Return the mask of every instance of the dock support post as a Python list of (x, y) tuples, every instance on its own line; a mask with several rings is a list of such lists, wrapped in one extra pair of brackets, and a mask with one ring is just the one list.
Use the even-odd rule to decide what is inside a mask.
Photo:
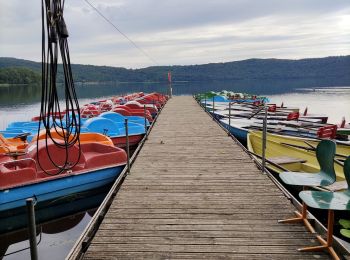
[(205, 112), (207, 112), (207, 98), (205, 94), (205, 101), (204, 99), (205, 105), (204, 103)]
[(214, 97), (216, 96), (213, 96), (212, 104), (212, 108), (213, 118), (214, 116), (215, 102), (215, 101)]
[(264, 105), (264, 117), (263, 124), (262, 141), (262, 172), (265, 173), (266, 161), (266, 155), (265, 153), (266, 149), (266, 145), (267, 127), (267, 113), (268, 109), (265, 103)]
[(34, 203), (33, 198), (28, 198), (26, 201), (27, 212), (28, 216), (28, 229), (30, 246), (30, 250), (31, 260), (37, 260), (38, 258), (37, 246), (36, 233), (35, 213), (34, 208)]
[(169, 87), (168, 88), (169, 94), (169, 98), (172, 98), (173, 94), (172, 91), (173, 93), (172, 88), (172, 83), (170, 80), (168, 85)]
[(126, 144), (127, 160), (127, 173), (130, 174), (130, 158), (129, 141), (128, 124), (128, 120), (126, 117), (125, 121), (125, 125), (126, 139)]
[(148, 136), (147, 125), (146, 110), (146, 105), (144, 105), (144, 120), (145, 134), (145, 138), (147, 141)]
[(230, 132), (231, 122), (231, 102), (229, 102), (229, 125), (228, 129)]

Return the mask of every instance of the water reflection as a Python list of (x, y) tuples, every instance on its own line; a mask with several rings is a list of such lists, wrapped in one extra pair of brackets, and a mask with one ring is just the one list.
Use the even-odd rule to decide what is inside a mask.
[[(217, 81), (195, 82), (173, 82), (173, 90), (175, 95), (194, 94), (204, 92), (211, 90), (218, 91), (225, 89), (239, 92), (243, 92), (259, 94), (277, 94), (293, 92), (296, 89), (304, 88), (311, 89), (322, 87), (332, 86), (332, 82), (326, 82), (319, 79), (306, 79), (282, 80), (278, 79), (264, 80), (254, 80)], [(168, 84), (164, 83), (151, 82), (147, 83), (117, 83), (109, 82), (107, 83), (76, 83), (76, 89), (79, 99), (96, 98), (135, 92), (155, 92), (168, 93)], [(40, 85), (15, 85), (11, 86), (0, 86), (0, 107), (17, 106), (23, 104), (32, 104), (40, 101), (41, 89)], [(63, 98), (63, 86), (58, 86), (59, 97)]]
[[(58, 201), (54, 201), (51, 205), (36, 210), (37, 234), (37, 240), (40, 241), (38, 248), (38, 254), (41, 259), (60, 259), (67, 254), (93, 215), (93, 214), (104, 198), (110, 187), (105, 185), (105, 187), (91, 191), (88, 193), (81, 194), (72, 201), (72, 197)], [(0, 235), (0, 257), (5, 255), (5, 259), (30, 259), (30, 252), (28, 248), (29, 242), (26, 228), (27, 222), (27, 217), (24, 213), (0, 218), (0, 227), (2, 235)]]
[(21, 104), (29, 104), (40, 101), (41, 91), (41, 87), (38, 85), (13, 85), (11, 86), (1, 86), (0, 89), (0, 106), (9, 106)]

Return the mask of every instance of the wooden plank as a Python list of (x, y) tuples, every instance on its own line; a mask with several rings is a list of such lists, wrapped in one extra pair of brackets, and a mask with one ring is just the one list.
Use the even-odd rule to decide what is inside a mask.
[(213, 252), (201, 253), (202, 252), (191, 253), (159, 252), (105, 252), (102, 256), (99, 251), (94, 252), (89, 252), (85, 257), (85, 259), (125, 259), (123, 260), (148, 259), (160, 260), (169, 259), (179, 259), (184, 260), (201, 259), (199, 260), (207, 259), (211, 259), (215, 260), (220, 259), (245, 260), (256, 260), (267, 259), (272, 260), (291, 259), (295, 260), (312, 259), (329, 259), (329, 257), (324, 254), (319, 254), (315, 253), (311, 255), (306, 253), (302, 254), (295, 252), (288, 254), (287, 259), (285, 254), (264, 254), (260, 253), (256, 254), (248, 253), (241, 254), (237, 253), (211, 253)]
[(294, 224), (282, 225), (277, 223), (274, 225), (267, 225), (263, 226), (254, 224), (255, 220), (252, 220), (252, 223), (247, 225), (226, 225), (222, 224), (210, 225), (198, 225), (184, 224), (180, 225), (164, 224), (138, 224), (128, 223), (124, 224), (116, 223), (106, 223), (105, 221), (101, 224), (100, 229), (111, 230), (145, 230), (149, 231), (153, 230), (174, 231), (190, 231), (194, 230), (203, 231), (209, 231), (207, 230), (216, 231), (224, 230), (231, 231), (259, 232), (280, 231), (288, 232), (301, 231), (307, 231), (302, 225)]
[(302, 224), (279, 224), (277, 220), (293, 216), (294, 209), (284, 195), (266, 175), (261, 174), (249, 156), (240, 149), (194, 101), (191, 97), (174, 97), (164, 108), (138, 157), (109, 209), (84, 257), (86, 259), (263, 259), (328, 259), (328, 255), (323, 252), (317, 253), (297, 252), (298, 247), (318, 244), (314, 236), (308, 233)]
[[(143, 219), (137, 218), (108, 218), (103, 222), (106, 224), (128, 224), (163, 225), (206, 225), (210, 226), (219, 225), (225, 228), (225, 226), (234, 226), (238, 225), (242, 226), (247, 225), (256, 226), (260, 226), (260, 225), (265, 227), (270, 226), (281, 225), (274, 219), (258, 219), (254, 218), (244, 219), (227, 219), (223, 218), (219, 219), (211, 219), (205, 218), (207, 219), (195, 218), (196, 219), (188, 218), (185, 219), (181, 218), (166, 218), (162, 219), (156, 218), (147, 218)], [(254, 224), (251, 223), (254, 222)]]
[(146, 240), (144, 243), (138, 244), (125, 244), (103, 243), (94, 243), (90, 245), (89, 251), (97, 251), (105, 253), (109, 251), (114, 252), (114, 251), (123, 252), (166, 252), (182, 252), (197, 253), (195, 252), (210, 253), (215, 252), (220, 253), (261, 254), (295, 254), (296, 248), (296, 244), (282, 245), (252, 245), (241, 245), (237, 246), (225, 245), (198, 245), (194, 244), (182, 245), (166, 245), (148, 244)]
[(256, 242), (257, 239), (263, 240), (268, 237), (278, 239), (276, 238), (285, 239), (313, 239), (304, 229), (298, 231), (296, 230), (292, 232), (279, 231), (275, 230), (273, 231), (258, 231), (250, 232), (233, 230), (194, 230), (190, 231), (174, 230), (170, 233), (169, 231), (165, 230), (112, 230), (100, 229), (98, 232), (97, 237), (142, 237), (155, 237), (153, 236), (163, 237), (190, 238), (196, 240), (200, 238), (247, 238), (252, 239)]
[[(148, 245), (154, 245), (210, 245), (208, 246), (217, 245), (244, 246), (252, 246), (256, 245), (256, 241), (255, 241), (250, 238), (198, 238), (194, 241), (193, 238), (164, 237), (124, 237), (112, 236), (114, 237), (103, 237), (99, 236), (93, 241), (97, 244), (103, 244), (107, 242), (114, 244), (143, 244), (146, 240)], [(318, 240), (309, 238), (305, 239), (285, 238), (266, 238), (260, 242), (259, 246), (289, 246), (291, 245), (303, 247), (306, 244), (310, 244), (315, 245)]]
[(306, 161), (305, 159), (292, 157), (286, 156), (280, 156), (278, 157), (270, 157), (269, 160), (277, 164), (281, 164), (298, 163), (305, 163)]
[(281, 213), (287, 213), (291, 216), (290, 207), (284, 207), (279, 209), (278, 212), (274, 211), (266, 207), (260, 208), (241, 208), (238, 210), (235, 208), (220, 208), (222, 209), (214, 208), (153, 208), (125, 208), (117, 207), (115, 208), (110, 208), (109, 212), (113, 213), (113, 217), (119, 217), (120, 214), (128, 214), (131, 218), (136, 214), (145, 214), (152, 215), (163, 214), (178, 215), (178, 217), (182, 216), (194, 216), (192, 217), (203, 216), (220, 215), (221, 217), (228, 216), (237, 217), (241, 215), (248, 217), (253, 217), (260, 214), (269, 214), (278, 215)]
[[(142, 236), (130, 236), (126, 237), (116, 236), (109, 236), (105, 237), (100, 235), (94, 240), (94, 243), (99, 244), (109, 243), (116, 244), (142, 244), (146, 242), (147, 244), (160, 245), (219, 245), (242, 246), (252, 246), (256, 245), (256, 241), (250, 237), (217, 238), (213, 237), (197, 238), (195, 240), (191, 237), (177, 237), (161, 236), (163, 237), (150, 236), (146, 238)], [(317, 240), (313, 238), (303, 238), (295, 239), (295, 237), (289, 238), (290, 237), (278, 238), (265, 238), (259, 242), (259, 246), (288, 246), (293, 245), (297, 247), (302, 247), (306, 245), (317, 245)]]
[[(117, 202), (115, 199), (116, 203), (111, 205), (111, 209), (116, 208), (127, 208), (131, 209), (138, 208), (148, 208), (161, 209), (165, 208), (184, 209), (196, 209), (209, 208), (218, 210), (221, 209), (227, 209), (234, 208), (237, 210), (251, 208), (263, 207), (267, 207), (271, 209), (275, 207), (280, 208), (285, 208), (289, 209), (292, 216), (294, 209), (290, 205), (281, 203), (277, 205), (274, 203), (264, 202), (266, 203), (257, 203), (243, 204), (238, 201), (236, 204), (230, 203), (213, 204), (209, 203), (204, 204), (199, 202), (193, 201), (195, 202), (190, 203), (179, 202), (175, 204), (173, 203), (140, 203), (121, 201)], [(197, 203), (194, 206), (193, 203)]]
[(159, 219), (163, 220), (168, 219), (212, 219), (233, 220), (241, 220), (245, 219), (253, 220), (261, 220), (270, 219), (276, 221), (279, 219), (284, 218), (290, 217), (290, 213), (291, 212), (287, 211), (283, 214), (282, 212), (276, 213), (265, 213), (251, 212), (250, 214), (246, 212), (244, 213), (222, 214), (214, 214), (216, 213), (208, 214), (203, 213), (193, 214), (183, 214), (177, 213), (179, 214), (169, 213), (153, 213), (153, 214), (133, 211), (132, 215), (129, 211), (125, 212), (124, 213), (124, 209), (115, 211), (116, 210), (111, 209), (111, 213), (115, 217), (112, 219), (143, 219), (141, 220), (148, 219)]

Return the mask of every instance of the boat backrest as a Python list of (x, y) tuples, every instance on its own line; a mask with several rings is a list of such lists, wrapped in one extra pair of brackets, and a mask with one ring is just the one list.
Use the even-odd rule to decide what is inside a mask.
[(320, 138), (329, 138), (334, 139), (336, 136), (337, 129), (337, 125), (327, 125), (329, 126), (324, 126), (319, 128), (317, 132), (317, 137)]
[(143, 107), (138, 101), (132, 100), (133, 101), (129, 101), (124, 105), (126, 106), (130, 106), (128, 107), (143, 109)]
[(336, 177), (334, 167), (334, 158), (336, 150), (336, 144), (334, 141), (330, 140), (321, 140), (317, 146), (316, 149), (316, 155), (318, 162), (320, 166), (320, 170), (324, 173), (330, 177), (335, 181)]
[(131, 112), (128, 111), (122, 108), (117, 107), (113, 109), (113, 113), (114, 112), (118, 113), (124, 116), (130, 116), (132, 115)]
[(125, 120), (125, 116), (122, 115), (118, 113), (114, 112), (105, 112), (101, 114), (100, 113), (100, 117), (106, 118), (111, 120), (115, 122), (124, 122)]
[(117, 126), (116, 125), (112, 120), (105, 118), (99, 117), (95, 117), (97, 118), (92, 118), (88, 120), (84, 123), (83, 127), (86, 127), (89, 131), (99, 133), (104, 134), (108, 136), (112, 136), (119, 135), (120, 133)]
[(344, 163), (344, 168), (343, 168), (346, 181), (347, 181), (348, 189), (349, 191), (350, 189), (350, 156), (348, 156)]
[(287, 117), (287, 121), (298, 120), (299, 118), (299, 112), (292, 112), (290, 113), (289, 113)]
[(136, 110), (139, 110), (140, 108), (139, 109), (135, 108), (132, 108), (128, 106), (124, 105), (119, 105), (121, 106), (116, 107), (120, 109), (125, 109), (127, 111), (132, 112)]
[(271, 112), (275, 112), (277, 107), (276, 104), (269, 104), (268, 107), (268, 111)]
[(108, 136), (98, 133), (80, 133), (80, 138), (79, 136), (80, 142), (81, 144), (86, 143), (97, 143), (104, 144), (110, 146), (114, 146), (113, 142), (112, 141)]

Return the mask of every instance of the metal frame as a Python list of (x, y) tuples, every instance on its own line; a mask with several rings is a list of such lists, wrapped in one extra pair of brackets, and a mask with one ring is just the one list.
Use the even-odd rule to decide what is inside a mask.
[(37, 260), (38, 258), (37, 242), (36, 237), (36, 219), (35, 221), (34, 199), (32, 198), (28, 198), (26, 201), (27, 214), (28, 222), (28, 230), (30, 246), (30, 250), (31, 260)]
[(334, 249), (332, 245), (334, 240), (333, 236), (334, 218), (334, 211), (332, 210), (328, 210), (327, 236), (327, 240), (323, 239), (321, 235), (317, 235), (316, 237), (321, 244), (322, 245), (317, 246), (313, 246), (301, 248), (298, 249), (298, 251), (303, 252), (311, 252), (327, 250), (330, 254), (334, 260), (340, 260), (339, 256), (337, 254)]

